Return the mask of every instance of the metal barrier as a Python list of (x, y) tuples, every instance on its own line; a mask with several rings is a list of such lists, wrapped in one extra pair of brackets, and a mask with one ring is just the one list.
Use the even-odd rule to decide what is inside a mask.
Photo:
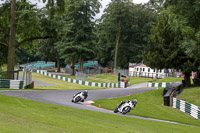
[(151, 78), (163, 78), (166, 76), (161, 73), (155, 73), (141, 72), (129, 72), (129, 76), (138, 77)]
[(12, 80), (4, 79), (0, 79), (0, 88), (4, 88), (17, 89), (24, 89), (24, 81), (18, 80)]
[(37, 73), (43, 74), (43, 75), (47, 76), (61, 80), (68, 82), (69, 82), (82, 85), (97, 87), (105, 87), (112, 88), (116, 88), (120, 87), (120, 82), (118, 83), (99, 83), (91, 82), (80, 80), (73, 79), (60, 76), (49, 73), (45, 72), (47, 71), (37, 70)]
[(123, 75), (129, 76), (129, 70), (127, 69), (114, 69), (114, 74), (117, 75), (118, 75), (119, 72), (122, 76)]
[(23, 72), (23, 76), (22, 79), (25, 83), (25, 88), (33, 88), (33, 84), (32, 75), (32, 70), (31, 69), (27, 69), (25, 68)]
[(174, 82), (176, 83), (172, 83), (167, 87), (163, 89), (163, 101), (165, 106), (172, 106), (172, 107), (181, 111), (195, 118), (195, 119), (199, 119), (200, 121), (200, 108), (197, 106), (188, 102), (175, 98), (178, 93), (179, 95), (182, 91), (184, 86), (182, 83)]
[(180, 111), (185, 113), (195, 118), (196, 119), (200, 120), (200, 107), (197, 106), (188, 102), (175, 98), (173, 98), (173, 108), (180, 110)]
[(76, 72), (75, 77), (76, 80), (81, 80), (85, 81), (85, 80), (87, 76), (85, 73)]
[(169, 73), (165, 74), (167, 73), (156, 73), (144, 72), (140, 71), (142, 72), (129, 71), (129, 76), (136, 77), (152, 78), (158, 78), (173, 77), (177, 77), (181, 78), (182, 74), (183, 73), (177, 72)]

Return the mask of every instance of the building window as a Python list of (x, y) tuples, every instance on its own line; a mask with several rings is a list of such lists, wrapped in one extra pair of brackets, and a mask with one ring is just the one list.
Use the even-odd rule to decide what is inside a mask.
[(139, 69), (140, 68), (137, 68), (137, 72)]
[(148, 72), (150, 72), (150, 68), (148, 68)]
[(143, 68), (143, 71), (145, 71), (145, 68)]

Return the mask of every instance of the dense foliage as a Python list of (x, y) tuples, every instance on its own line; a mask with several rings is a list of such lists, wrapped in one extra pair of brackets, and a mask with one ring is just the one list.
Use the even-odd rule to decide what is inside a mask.
[[(186, 86), (190, 86), (190, 73), (193, 71), (198, 71), (200, 62), (199, 57), (199, 46), (200, 40), (199, 42), (200, 24), (200, 18), (199, 20), (200, 9), (199, 0), (189, 1), (191, 0), (180, 0), (166, 1), (160, 0), (156, 2), (158, 3), (162, 3), (163, 10), (159, 13), (158, 18), (158, 22), (153, 25), (152, 29), (152, 33), (149, 40), (148, 46), (146, 50), (144, 55), (145, 63), (151, 67), (156, 68), (173, 68), (177, 70), (180, 70), (185, 73)], [(155, 5), (156, 0), (151, 0)]]
[(130, 0), (112, 0), (112, 1), (104, 11), (104, 13), (99, 21), (98, 30), (98, 46), (100, 57), (99, 55), (98, 59), (104, 66), (109, 65), (108, 62), (111, 61), (110, 64), (114, 63), (114, 68), (127, 68), (129, 62), (133, 62), (138, 63), (142, 61), (142, 52), (147, 43), (147, 39), (149, 34), (150, 34), (150, 23), (155, 20), (155, 16), (153, 12), (144, 6), (140, 5), (136, 5)]
[[(139, 63), (143, 60), (142, 53), (147, 44), (148, 36), (150, 33), (150, 24), (155, 21), (155, 13), (148, 6), (140, 5), (136, 5), (130, 0), (112, 0), (105, 10), (101, 18), (95, 23), (94, 17), (99, 11), (101, 5), (99, 0), (65, 0), (64, 2), (61, 0), (53, 1), (55, 0), (48, 0), (47, 4), (45, 8), (39, 9), (34, 5), (28, 2), (22, 0), (15, 3), (9, 0), (0, 5), (0, 45), (0, 55), (4, 55), (0, 64), (4, 64), (8, 60), (8, 70), (14, 69), (13, 66), (16, 63), (25, 63), (38, 60), (51, 61), (56, 61), (59, 67), (60, 58), (62, 59), (68, 64), (72, 64), (73, 69), (75, 63), (80, 62), (80, 66), (82, 66), (84, 61), (91, 60), (95, 60), (99, 61), (101, 65), (117, 68), (127, 68), (129, 62), (135, 62)], [(14, 13), (16, 19), (8, 17)], [(12, 5), (16, 7), (12, 9), (18, 12), (11, 12)], [(79, 67), (80, 71), (82, 71), (83, 67)], [(60, 14), (56, 12), (60, 10)], [(15, 55), (17, 52), (17, 58)]]
[(69, 0), (67, 3), (65, 16), (63, 18), (66, 24), (64, 26), (64, 30), (61, 34), (57, 43), (58, 44), (63, 58), (65, 58), (67, 62), (68, 61), (73, 64), (72, 68), (74, 68), (74, 64), (79, 58), (80, 65), (79, 70), (82, 71), (83, 69), (83, 61), (95, 56), (95, 41), (94, 43), (95, 37), (93, 30), (95, 25), (94, 21), (94, 17), (99, 11), (100, 6), (100, 2), (96, 0)]
[[(16, 58), (15, 53), (16, 55), (16, 50), (20, 47), (25, 47), (29, 48), (33, 47), (33, 41), (35, 40), (42, 39), (51, 38), (50, 36), (45, 34), (44, 30), (41, 25), (42, 25), (42, 18), (47, 18), (45, 17), (49, 16), (51, 17), (52, 12), (59, 11), (63, 11), (64, 8), (61, 8), (65, 5), (61, 4), (65, 1), (61, 0), (57, 0), (54, 4), (54, 0), (48, 0), (47, 8), (51, 11), (50, 15), (46, 14), (43, 14), (42, 10), (37, 9), (36, 5), (31, 4), (29, 1), (23, 0), (19, 1), (13, 0), (7, 0), (2, 4), (0, 6), (1, 13), (0, 16), (0, 32), (1, 30), (0, 37), (1, 38), (0, 43), (2, 45), (4, 45), (4, 48), (7, 49), (7, 70), (10, 71), (14, 70), (14, 67)], [(10, 75), (6, 78), (13, 78), (13, 75)], [(46, 0), (44, 0), (45, 3)]]

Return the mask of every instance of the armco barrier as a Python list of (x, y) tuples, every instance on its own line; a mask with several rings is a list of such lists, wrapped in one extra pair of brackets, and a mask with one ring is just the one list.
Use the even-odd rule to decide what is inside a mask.
[(73, 79), (60, 76), (49, 73), (45, 72), (47, 71), (37, 70), (37, 73), (47, 76), (61, 80), (68, 82), (74, 83), (82, 85), (97, 87), (103, 87), (114, 88), (118, 88), (120, 87), (120, 83), (98, 83), (85, 81)]
[(164, 82), (162, 83), (148, 83), (148, 87), (167, 87), (171, 84), (169, 83)]
[(12, 80), (4, 79), (0, 79), (0, 88), (4, 88), (19, 89), (24, 89), (24, 81), (18, 80)]
[(173, 108), (177, 109), (195, 118), (196, 119), (200, 120), (200, 109), (199, 107), (195, 105), (179, 99), (175, 98), (173, 98)]

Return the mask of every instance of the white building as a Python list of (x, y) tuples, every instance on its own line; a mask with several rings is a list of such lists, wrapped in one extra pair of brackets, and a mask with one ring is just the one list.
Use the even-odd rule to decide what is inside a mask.
[(163, 78), (167, 76), (168, 76), (168, 74), (172, 72), (171, 69), (152, 69), (149, 67), (143, 64), (137, 64), (131, 65), (131, 62), (129, 65), (129, 76), (139, 77), (143, 77), (156, 78)]

